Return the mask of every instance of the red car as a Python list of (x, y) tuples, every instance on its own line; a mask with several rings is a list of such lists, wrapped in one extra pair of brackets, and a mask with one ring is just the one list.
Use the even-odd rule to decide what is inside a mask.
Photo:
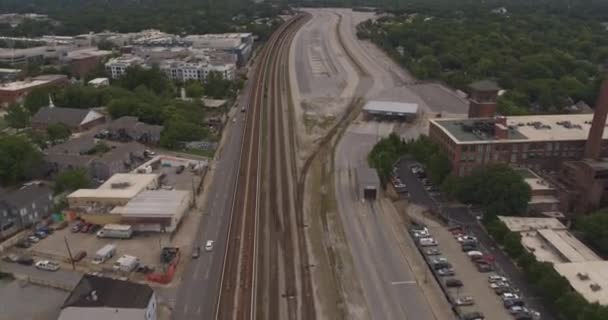
[(85, 224), (84, 224), (80, 230), (81, 233), (88, 233), (89, 229), (93, 226), (91, 225), (93, 224), (87, 223)]

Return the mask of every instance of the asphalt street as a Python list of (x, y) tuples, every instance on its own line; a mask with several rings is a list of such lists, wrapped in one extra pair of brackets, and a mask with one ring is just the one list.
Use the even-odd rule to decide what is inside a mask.
[[(186, 252), (183, 256), (184, 261), (188, 264), (183, 272), (180, 286), (178, 290), (176, 302), (172, 314), (172, 319), (177, 320), (200, 319), (212, 319), (215, 315), (224, 255), (233, 199), (235, 191), (238, 166), (240, 156), (246, 113), (240, 112), (241, 106), (247, 106), (252, 85), (252, 81), (248, 81), (238, 101), (238, 109), (235, 113), (236, 121), (229, 120), (226, 125), (231, 127), (222, 149), (212, 165), (213, 175), (213, 180), (208, 190), (203, 190), (207, 193), (207, 201), (193, 246), (198, 245), (202, 248), (199, 259), (191, 259), (191, 252)], [(215, 244), (212, 252), (205, 252), (204, 247), (207, 240), (214, 240)]]
[(384, 210), (390, 210), (382, 203), (362, 203), (358, 196), (354, 168), (365, 165), (368, 150), (376, 141), (376, 135), (347, 132), (341, 141), (336, 152), (336, 195), (338, 208), (353, 258), (356, 271), (367, 301), (369, 315), (371, 319), (415, 319), (419, 320), (434, 319), (432, 310), (425, 298), (408, 263), (408, 257), (404, 256), (398, 247), (398, 241), (393, 233), (386, 231), (390, 229), (390, 221), (386, 218), (389, 213)]
[(410, 194), (410, 201), (417, 204), (432, 208), (441, 213), (452, 224), (457, 224), (465, 226), (465, 230), (475, 235), (480, 242), (480, 246), (495, 257), (495, 263), (497, 270), (509, 279), (513, 285), (521, 291), (528, 306), (540, 312), (543, 320), (554, 320), (555, 318), (547, 308), (535, 296), (534, 291), (528, 284), (522, 273), (505, 253), (497, 248), (495, 243), (482, 228), (473, 214), (468, 207), (462, 206), (450, 206), (437, 199), (433, 198), (427, 193), (422, 184), (411, 172), (409, 167), (413, 162), (404, 160), (399, 162), (398, 167), (398, 174), (403, 183), (407, 185), (408, 190)]

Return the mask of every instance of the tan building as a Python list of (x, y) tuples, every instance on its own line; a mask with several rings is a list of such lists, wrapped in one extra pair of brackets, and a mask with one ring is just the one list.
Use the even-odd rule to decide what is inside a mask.
[(125, 205), (138, 194), (143, 191), (157, 189), (159, 185), (159, 176), (156, 174), (140, 174), (123, 173), (119, 174), (115, 174), (97, 189), (80, 189), (68, 195), (67, 198), (68, 204), (71, 209), (76, 209), (89, 210), (89, 212), (93, 212), (95, 208), (103, 209), (108, 207), (121, 206)]

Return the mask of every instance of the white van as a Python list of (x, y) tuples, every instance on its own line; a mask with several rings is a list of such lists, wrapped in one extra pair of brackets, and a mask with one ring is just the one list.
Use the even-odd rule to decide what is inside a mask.
[(116, 245), (112, 244), (107, 244), (99, 250), (96, 253), (92, 261), (95, 264), (101, 264), (105, 262), (113, 257), (116, 251)]

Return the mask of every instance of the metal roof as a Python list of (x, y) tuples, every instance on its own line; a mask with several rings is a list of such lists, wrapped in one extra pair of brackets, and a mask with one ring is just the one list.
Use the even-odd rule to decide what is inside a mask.
[(377, 101), (373, 100), (367, 102), (364, 107), (363, 110), (369, 113), (376, 114), (394, 115), (401, 116), (415, 114), (418, 112), (418, 104), (414, 103), (391, 102), (387, 101)]

